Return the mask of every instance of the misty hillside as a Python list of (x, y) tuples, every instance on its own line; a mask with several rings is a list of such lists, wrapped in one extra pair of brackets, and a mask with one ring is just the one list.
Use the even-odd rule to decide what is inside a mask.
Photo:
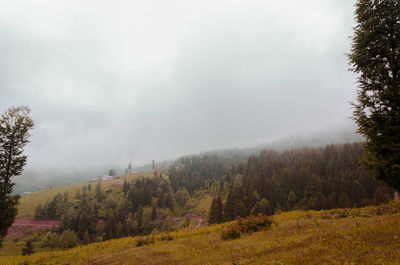
[(0, 265), (73, 265), (143, 264), (147, 265), (178, 264), (252, 265), (355, 264), (400, 264), (400, 0), (318, 0), (296, 1), (224, 0), (68, 1), (38, 0), (34, 1), (0, 1)]
[[(16, 184), (13, 192), (20, 194), (26, 192), (32, 192), (71, 184), (89, 180), (96, 177), (108, 175), (109, 169), (115, 169), (118, 175), (124, 174), (129, 162), (125, 160), (125, 167), (118, 166), (114, 165), (107, 160), (103, 166), (73, 167), (66, 167), (62, 165), (53, 168), (43, 167), (31, 167), (25, 170), (22, 175), (14, 178)], [(331, 133), (327, 132), (314, 134), (306, 136), (287, 136), (278, 140), (267, 143), (257, 145), (252, 147), (216, 150), (208, 151), (202, 153), (215, 154), (220, 157), (224, 157), (225, 162), (231, 165), (244, 161), (251, 155), (258, 155), (263, 149), (276, 150), (285, 150), (297, 148), (301, 148), (306, 146), (313, 147), (321, 147), (330, 144), (339, 144), (353, 142), (362, 140), (361, 136), (355, 133), (353, 129), (344, 129)], [(168, 169), (178, 159), (172, 159), (163, 161), (155, 161), (155, 168), (153, 168), (151, 161), (147, 164), (140, 166), (133, 165), (133, 172), (146, 172), (154, 170), (163, 170)], [(196, 156), (197, 154), (183, 156)]]
[[(70, 230), (76, 233), (78, 240), (87, 242), (100, 241), (125, 236), (149, 234), (155, 232), (175, 230), (177, 228), (172, 219), (185, 216), (189, 213), (209, 215), (209, 223), (217, 223), (251, 215), (264, 214), (269, 215), (279, 212), (297, 209), (316, 210), (337, 208), (360, 207), (368, 205), (375, 205), (389, 201), (393, 195), (393, 191), (374, 179), (366, 170), (362, 168), (359, 161), (363, 154), (362, 144), (358, 143), (325, 146), (318, 148), (305, 148), (282, 151), (266, 150), (257, 155), (252, 155), (246, 159), (234, 153), (208, 153), (179, 158), (167, 171), (143, 174), (137, 173), (134, 178), (121, 176), (118, 180), (88, 182), (52, 191), (52, 197), (47, 196), (40, 200), (34, 199), (46, 195), (45, 191), (27, 195), (28, 201), (22, 200), (21, 209), (26, 209), (25, 204), (29, 204), (30, 212), (36, 220), (61, 220), (60, 231)], [(102, 220), (102, 226), (97, 225), (96, 220)], [(190, 224), (190, 216), (186, 225)]]
[[(119, 176), (114, 179), (86, 182), (34, 193), (22, 196), (16, 226), (12, 226), (6, 242), (8, 252), (0, 251), (0, 255), (9, 255), (18, 251), (18, 240), (27, 239), (34, 241), (38, 251), (71, 247), (125, 237), (154, 235), (230, 221), (240, 218), (262, 215), (267, 216), (294, 210), (325, 210), (329, 209), (361, 207), (386, 203), (392, 199), (394, 191), (376, 180), (361, 166), (360, 161), (364, 151), (361, 143), (346, 143), (321, 147), (284, 150), (264, 150), (257, 154), (246, 153), (246, 150), (218, 151), (180, 157), (165, 170)], [(52, 231), (41, 233), (40, 222), (44, 224), (51, 222), (56, 224)]]

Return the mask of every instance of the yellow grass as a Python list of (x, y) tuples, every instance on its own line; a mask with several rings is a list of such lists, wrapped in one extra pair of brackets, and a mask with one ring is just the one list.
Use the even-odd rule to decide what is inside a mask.
[(248, 234), (244, 234), (238, 239), (225, 241), (220, 238), (221, 227), (226, 224), (183, 230), (171, 233), (173, 241), (161, 241), (161, 235), (156, 236), (155, 244), (136, 248), (137, 237), (119, 239), (87, 245), (64, 251), (42, 252), (26, 257), (17, 256), (5, 258), (0, 258), (0, 264), (20, 264), (25, 261), (31, 264), (179, 264), (400, 264), (400, 216), (398, 212), (400, 208), (400, 203), (393, 202), (379, 207), (368, 207), (360, 209), (353, 209), (322, 211), (295, 211), (274, 216), (275, 224), (269, 230)]
[(5, 256), (20, 255), (21, 253), (21, 251), (25, 244), (23, 241), (14, 242), (9, 240), (5, 241), (4, 240), (2, 248), (0, 250), (0, 256)]
[[(22, 251), (22, 248), (24, 248), (26, 243), (23, 240), (15, 242), (11, 240), (7, 240), (3, 242), (3, 246), (0, 250), (0, 257), (14, 256), (21, 255)], [(35, 246), (34, 250), (36, 251), (34, 252), (43, 252), (47, 251), (47, 252), (51, 249), (47, 247), (45, 248)], [(0, 264), (2, 264), (1, 261)]]

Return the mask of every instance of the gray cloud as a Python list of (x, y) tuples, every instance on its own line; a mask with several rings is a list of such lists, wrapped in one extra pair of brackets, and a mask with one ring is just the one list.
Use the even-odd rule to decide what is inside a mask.
[(27, 149), (30, 167), (126, 165), (129, 160), (137, 165), (153, 159), (159, 160), (210, 149), (248, 146), (270, 141), (286, 135), (303, 134), (352, 126), (349, 101), (353, 100), (355, 92), (354, 77), (348, 70), (345, 54), (349, 49), (352, 27), (353, 2), (328, 0), (286, 1), (155, 1), (91, 1), (79, 2), (49, 1), (11, 1), (0, 3), (0, 112), (12, 105), (30, 105), (36, 124), (31, 143)]

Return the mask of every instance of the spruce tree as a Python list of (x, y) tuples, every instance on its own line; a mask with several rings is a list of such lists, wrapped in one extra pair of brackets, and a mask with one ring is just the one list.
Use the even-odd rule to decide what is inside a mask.
[(351, 51), (349, 58), (352, 71), (358, 74), (357, 102), (352, 104), (355, 108), (353, 117), (358, 126), (358, 132), (364, 136), (366, 153), (364, 161), (375, 177), (382, 180), (397, 191), (400, 189), (400, 63), (400, 0), (358, 0), (355, 13), (356, 23)]
[(213, 199), (210, 209), (209, 216), (209, 222), (210, 224), (221, 223), (223, 219), (223, 207), (222, 202), (219, 196), (218, 197)]
[(223, 212), (224, 216), (224, 220), (227, 221), (232, 220), (235, 218), (234, 213), (234, 206), (235, 200), (234, 202), (233, 192), (231, 191), (229, 192), (228, 193), (227, 198), (224, 207)]

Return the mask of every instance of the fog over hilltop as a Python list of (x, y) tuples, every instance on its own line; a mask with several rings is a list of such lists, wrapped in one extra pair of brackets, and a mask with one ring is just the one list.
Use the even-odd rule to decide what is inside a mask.
[[(217, 155), (220, 159), (225, 157), (224, 161), (231, 161), (237, 163), (246, 161), (250, 155), (257, 155), (263, 150), (275, 150), (279, 151), (295, 149), (321, 147), (332, 144), (340, 144), (356, 142), (360, 142), (364, 140), (360, 135), (355, 133), (353, 128), (349, 128), (344, 130), (336, 130), (333, 132), (325, 132), (312, 135), (289, 135), (280, 139), (267, 143), (260, 144), (255, 146), (240, 148), (218, 149), (208, 150), (199, 153), (183, 154), (170, 160), (155, 161), (155, 170), (165, 170), (183, 157), (200, 156), (206, 154)], [(125, 174), (128, 163), (120, 166), (106, 161), (103, 165), (95, 166), (85, 166), (66, 168), (47, 167), (45, 168), (30, 168), (24, 171), (22, 175), (14, 178), (16, 183), (15, 190), (18, 193), (28, 192), (46, 189), (58, 186), (62, 186), (93, 179), (102, 176), (108, 175), (109, 169), (115, 169), (117, 175)], [(147, 172), (153, 170), (152, 161), (141, 165), (140, 163), (133, 167), (133, 172)]]
[(40, 0), (36, 1), (4, 1), (0, 3), (0, 112), (13, 105), (30, 105), (36, 125), (26, 152), (29, 157), (26, 172), (41, 170), (51, 172), (69, 170), (68, 172), (92, 170), (93, 175), (100, 174), (96, 169), (113, 167), (124, 168), (131, 160), (135, 168), (149, 162), (173, 159), (182, 155), (220, 149), (241, 148), (272, 142), (285, 137), (314, 135), (324, 132), (354, 131), (350, 102), (355, 98), (355, 76), (349, 72), (345, 53), (349, 52), (353, 23), (354, 1), (317, 0), (295, 1), (291, 0), (275, 1), (244, 0), (240, 1), (186, 1), (182, 0), (166, 1), (157, 0), (139, 1), (87, 1), (81, 2)]

